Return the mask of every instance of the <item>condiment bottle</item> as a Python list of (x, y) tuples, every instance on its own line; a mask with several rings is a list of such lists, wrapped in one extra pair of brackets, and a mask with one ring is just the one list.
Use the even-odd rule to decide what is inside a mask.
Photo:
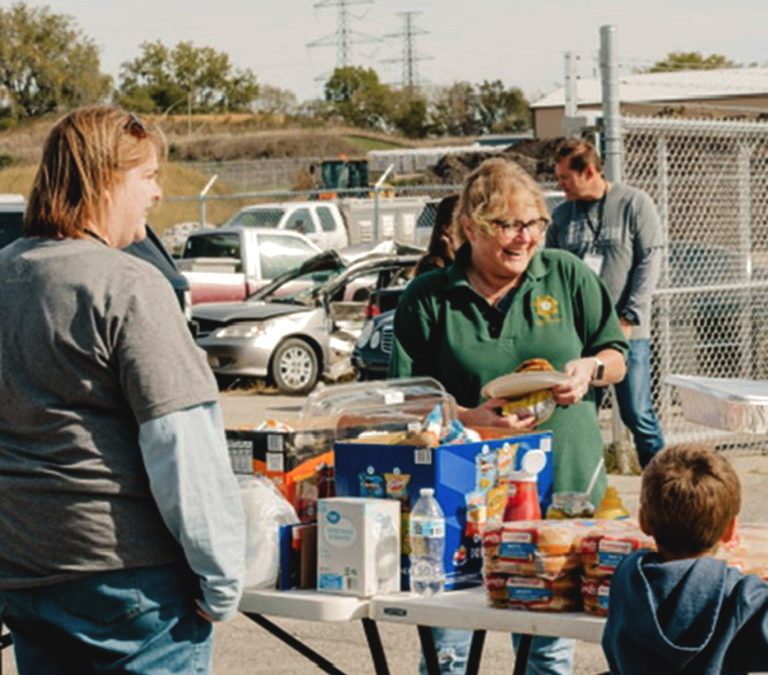
[(630, 512), (625, 508), (615, 487), (607, 487), (603, 498), (595, 512), (594, 517), (598, 519), (621, 519), (630, 517)]
[(542, 519), (537, 490), (536, 475), (523, 471), (509, 473), (508, 480), (508, 488), (506, 506), (504, 512), (503, 521), (535, 520)]

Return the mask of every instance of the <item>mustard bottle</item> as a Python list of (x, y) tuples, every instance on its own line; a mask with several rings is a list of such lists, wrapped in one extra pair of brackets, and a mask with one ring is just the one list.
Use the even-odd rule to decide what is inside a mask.
[(615, 487), (607, 487), (603, 498), (595, 512), (594, 517), (597, 519), (619, 519), (628, 518), (630, 515), (629, 511), (625, 508)]

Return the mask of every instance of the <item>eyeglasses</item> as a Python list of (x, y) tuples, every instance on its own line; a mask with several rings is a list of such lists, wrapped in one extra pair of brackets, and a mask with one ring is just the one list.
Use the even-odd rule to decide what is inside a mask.
[(147, 138), (148, 134), (147, 130), (140, 118), (133, 113), (128, 113), (128, 119), (124, 125), (123, 128), (126, 132), (138, 139), (143, 139)]
[(534, 236), (540, 234), (548, 225), (550, 221), (542, 217), (527, 222), (515, 219), (510, 221), (498, 220), (492, 220), (491, 222), (498, 235), (505, 237), (517, 236), (524, 231)]

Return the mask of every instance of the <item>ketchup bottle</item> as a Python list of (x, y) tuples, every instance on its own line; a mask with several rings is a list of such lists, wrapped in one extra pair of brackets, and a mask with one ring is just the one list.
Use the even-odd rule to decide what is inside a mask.
[(504, 522), (526, 520), (537, 520), (542, 519), (537, 490), (537, 475), (522, 471), (509, 473), (507, 500), (503, 518)]

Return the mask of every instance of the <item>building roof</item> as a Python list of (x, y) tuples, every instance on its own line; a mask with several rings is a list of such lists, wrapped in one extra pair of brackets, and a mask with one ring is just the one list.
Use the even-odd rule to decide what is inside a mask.
[[(621, 102), (650, 102), (706, 99), (753, 95), (768, 94), (768, 68), (738, 68), (736, 69), (698, 70), (623, 75), (619, 77), (619, 94)], [(576, 87), (578, 104), (583, 105), (601, 104), (602, 92), (600, 79), (578, 79)], [(559, 88), (532, 104), (531, 109), (565, 106), (565, 88)]]

